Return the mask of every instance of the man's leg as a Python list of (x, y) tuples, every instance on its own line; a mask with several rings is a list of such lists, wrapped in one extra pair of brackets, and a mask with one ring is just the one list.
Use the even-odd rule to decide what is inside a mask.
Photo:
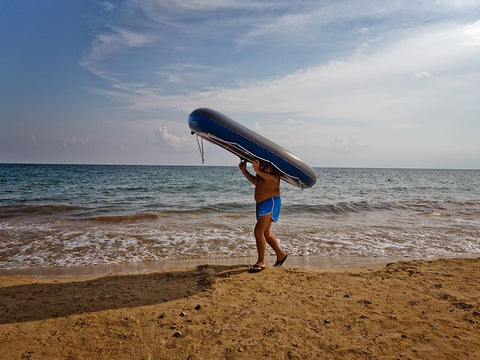
[(266, 266), (265, 259), (266, 248), (267, 240), (265, 234), (270, 227), (271, 223), (271, 214), (267, 215), (259, 216), (256, 224), (254, 230), (254, 234), (255, 236), (258, 255), (258, 259), (256, 264), (262, 266)]
[(264, 234), (266, 241), (269, 245), (275, 251), (277, 258), (277, 262), (279, 262), (286, 258), (286, 254), (280, 247), (277, 240), (271, 231), (271, 220), (270, 223), (267, 228)]

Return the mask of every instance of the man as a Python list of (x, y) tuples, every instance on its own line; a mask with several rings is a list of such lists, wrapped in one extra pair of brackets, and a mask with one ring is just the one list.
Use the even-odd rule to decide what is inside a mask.
[(265, 269), (266, 265), (265, 261), (266, 247), (267, 243), (275, 251), (277, 258), (276, 262), (273, 266), (282, 266), (288, 256), (280, 247), (277, 240), (271, 232), (271, 225), (272, 221), (276, 222), (279, 216), (281, 204), (280, 193), (280, 176), (276, 170), (267, 164), (261, 164), (258, 160), (254, 160), (252, 165), (256, 175), (252, 175), (246, 168), (246, 162), (242, 162), (238, 165), (244, 175), (255, 187), (254, 197), (256, 202), (256, 208), (257, 222), (254, 229), (254, 232), (258, 254), (258, 259), (255, 265), (250, 268), (249, 272), (257, 273)]

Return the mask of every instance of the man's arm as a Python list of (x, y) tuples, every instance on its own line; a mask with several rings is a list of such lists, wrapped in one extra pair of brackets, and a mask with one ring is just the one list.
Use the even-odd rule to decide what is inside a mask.
[(239, 165), (239, 167), (246, 179), (254, 185), (256, 185), (256, 177), (249, 172), (246, 168), (246, 162), (242, 161)]

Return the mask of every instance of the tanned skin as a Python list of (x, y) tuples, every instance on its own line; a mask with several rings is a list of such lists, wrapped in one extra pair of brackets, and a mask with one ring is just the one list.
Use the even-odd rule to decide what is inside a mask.
[[(255, 190), (254, 197), (257, 204), (265, 200), (273, 197), (280, 196), (280, 176), (270, 165), (263, 165), (257, 159), (251, 163), (256, 175), (251, 174), (246, 168), (246, 162), (242, 161), (238, 166), (248, 181), (255, 185)], [(280, 247), (277, 240), (271, 231), (272, 214), (259, 216), (254, 231), (258, 254), (258, 258), (255, 266), (266, 267), (265, 261), (266, 247), (267, 243), (275, 251), (277, 258), (277, 262), (285, 258), (286, 254)]]

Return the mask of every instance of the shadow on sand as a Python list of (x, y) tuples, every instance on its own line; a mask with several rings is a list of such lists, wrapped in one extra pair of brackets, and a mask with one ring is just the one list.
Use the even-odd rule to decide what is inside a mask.
[(10, 286), (0, 288), (0, 324), (24, 322), (69, 316), (69, 315), (106, 310), (151, 305), (181, 299), (209, 289), (218, 277), (225, 277), (246, 271), (248, 267), (241, 265), (229, 266), (213, 265), (201, 265), (194, 269), (135, 275), (114, 275), (83, 281), (48, 283), (39, 283)]

